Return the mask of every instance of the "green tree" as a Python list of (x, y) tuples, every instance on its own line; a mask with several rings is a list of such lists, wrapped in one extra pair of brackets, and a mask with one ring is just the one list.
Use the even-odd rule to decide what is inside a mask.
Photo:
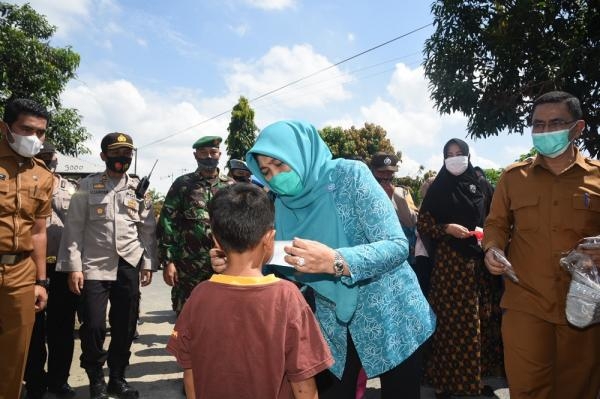
[(4, 105), (9, 99), (23, 97), (35, 100), (52, 110), (53, 115), (49, 132), (49, 138), (57, 141), (57, 149), (62, 153), (73, 155), (90, 152), (81, 144), (91, 136), (81, 124), (81, 117), (76, 110), (61, 108), (60, 95), (69, 80), (75, 77), (75, 72), (80, 60), (79, 55), (68, 46), (63, 48), (50, 46), (50, 41), (56, 30), (55, 26), (49, 24), (45, 17), (37, 12), (27, 4), (20, 6), (0, 1), (0, 114), (3, 113)]
[(387, 133), (381, 126), (365, 122), (364, 126), (358, 129), (353, 126), (347, 130), (340, 127), (324, 127), (319, 133), (330, 149), (334, 158), (346, 158), (359, 157), (368, 164), (373, 154), (379, 151), (391, 153), (396, 153), (401, 160), (401, 152), (396, 152), (389, 139), (386, 137)]
[(233, 108), (231, 114), (231, 120), (228, 127), (229, 134), (225, 142), (227, 146), (227, 152), (230, 158), (244, 160), (247, 152), (253, 145), (256, 139), (256, 133), (258, 129), (254, 122), (254, 111), (250, 106), (247, 99), (241, 95), (238, 102)]
[(147, 193), (147, 194), (151, 200), (153, 205), (153, 211), (156, 218), (158, 218), (160, 214), (162, 207), (164, 203), (165, 196), (161, 193), (157, 191), (154, 188), (150, 188)]
[(600, 122), (600, 69), (598, 65), (600, 52), (600, 3), (596, 0), (573, 0), (551, 1), (530, 0), (514, 1), (478, 0), (436, 0), (432, 6), (435, 31), (425, 44), (425, 74), (430, 81), (432, 98), (441, 113), (463, 112), (469, 119), (468, 130), (471, 137), (487, 137), (504, 131), (522, 133), (527, 124), (532, 100), (550, 90), (562, 90), (574, 94), (581, 100), (587, 125), (582, 137), (583, 146), (595, 157), (600, 153), (600, 138), (597, 133)]

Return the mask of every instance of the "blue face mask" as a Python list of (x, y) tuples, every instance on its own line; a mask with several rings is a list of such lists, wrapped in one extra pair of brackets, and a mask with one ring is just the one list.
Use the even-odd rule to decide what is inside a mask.
[(268, 183), (271, 188), (279, 195), (294, 196), (298, 194), (302, 191), (303, 187), (300, 176), (294, 171), (293, 170), (284, 172), (279, 173), (271, 178), (271, 179)]
[(570, 143), (569, 137), (570, 129), (565, 129), (565, 130), (543, 133), (532, 133), (533, 145), (538, 152), (543, 155), (551, 158), (555, 158), (564, 153), (567, 149)]

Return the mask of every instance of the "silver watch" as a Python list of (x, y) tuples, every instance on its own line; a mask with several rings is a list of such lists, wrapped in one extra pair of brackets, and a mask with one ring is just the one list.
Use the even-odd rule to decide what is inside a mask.
[(334, 256), (334, 260), (333, 267), (335, 277), (341, 277), (343, 273), (344, 269), (344, 265), (345, 263), (343, 257), (336, 251)]

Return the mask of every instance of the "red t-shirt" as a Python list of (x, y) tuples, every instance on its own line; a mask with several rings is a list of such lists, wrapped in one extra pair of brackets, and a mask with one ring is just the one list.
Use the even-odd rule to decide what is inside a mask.
[(239, 277), (220, 275), (213, 275), (210, 280), (200, 283), (194, 290), (183, 308), (167, 345), (167, 350), (174, 355), (183, 369), (193, 369), (196, 398), (209, 399), (217, 398), (288, 399), (293, 397), (289, 381), (301, 381), (311, 377), (331, 366), (333, 359), (310, 308), (295, 285), (272, 275), (261, 277)]

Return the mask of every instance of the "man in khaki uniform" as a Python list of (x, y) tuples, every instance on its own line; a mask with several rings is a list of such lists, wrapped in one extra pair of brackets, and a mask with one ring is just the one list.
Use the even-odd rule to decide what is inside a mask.
[(370, 168), (375, 178), (382, 187), (390, 199), (398, 216), (402, 228), (409, 242), (409, 247), (410, 253), (408, 261), (414, 269), (415, 263), (416, 224), (418, 213), (418, 209), (415, 205), (409, 189), (401, 186), (395, 186), (393, 183), (394, 174), (398, 171), (398, 165), (399, 159), (396, 155), (383, 152), (378, 152), (372, 156)]
[(36, 311), (41, 311), (46, 305), (47, 296), (46, 263), (46, 219), (51, 213), (52, 175), (40, 160), (33, 158), (40, 149), (45, 136), (49, 115), (43, 107), (33, 101), (25, 99), (16, 99), (6, 104), (3, 120), (0, 124), (1, 137), (0, 142), (0, 399), (15, 399), (19, 397), (24, 368)]
[[(24, 378), (26, 382), (27, 399), (33, 399), (42, 398), (46, 390), (61, 397), (71, 397), (76, 394), (67, 382), (72, 361), (74, 345), (73, 333), (77, 301), (78, 296), (69, 291), (67, 280), (68, 274), (55, 271), (56, 264), (61, 237), (71, 198), (76, 189), (75, 183), (55, 173), (58, 161), (55, 147), (50, 141), (46, 140), (36, 158), (42, 160), (50, 171), (54, 173), (54, 185), (52, 199), (52, 214), (47, 221), (47, 236), (46, 269), (49, 280), (48, 306), (45, 311), (37, 312), (30, 344)], [(48, 373), (43, 369), (48, 358)], [(46, 351), (46, 341), (48, 346)]]
[[(570, 94), (563, 92), (549, 92), (534, 100), (532, 120), (532, 141), (539, 154), (535, 157), (509, 166), (501, 176), (494, 194), (489, 215), (484, 226), (484, 245), (486, 266), (492, 274), (504, 274), (505, 268), (494, 253), (506, 254), (518, 278), (518, 284), (505, 278), (506, 288), (501, 303), (505, 311), (502, 323), (505, 363), (511, 399), (532, 398), (581, 399), (596, 399), (600, 388), (600, 324), (581, 330), (568, 324), (565, 315), (566, 296), (570, 282), (570, 274), (561, 268), (559, 261), (564, 252), (575, 248), (581, 238), (600, 234), (600, 162), (584, 157), (573, 144), (585, 127), (579, 100)], [(600, 260), (599, 254), (592, 253), (596, 260)]]
[[(105, 172), (91, 175), (81, 180), (79, 188), (71, 200), (67, 221), (61, 242), (57, 271), (69, 272), (69, 287), (73, 293), (80, 295), (80, 307), (82, 322), (80, 333), (82, 352), (81, 367), (85, 369), (90, 381), (90, 395), (92, 399), (107, 398), (109, 394), (122, 398), (138, 398), (138, 392), (125, 381), (125, 370), (129, 363), (130, 349), (137, 323), (140, 291), (138, 285), (149, 285), (157, 265), (156, 256), (155, 223), (151, 201), (147, 198), (138, 198), (135, 191), (139, 181), (126, 174), (132, 160), (133, 142), (129, 135), (122, 133), (110, 133), (104, 137), (101, 143), (101, 156), (107, 167)], [(107, 304), (110, 299), (109, 321), (111, 326), (111, 341), (108, 351), (103, 348), (106, 329), (105, 325)], [(110, 370), (108, 387), (105, 382), (102, 367), (106, 361)]]

